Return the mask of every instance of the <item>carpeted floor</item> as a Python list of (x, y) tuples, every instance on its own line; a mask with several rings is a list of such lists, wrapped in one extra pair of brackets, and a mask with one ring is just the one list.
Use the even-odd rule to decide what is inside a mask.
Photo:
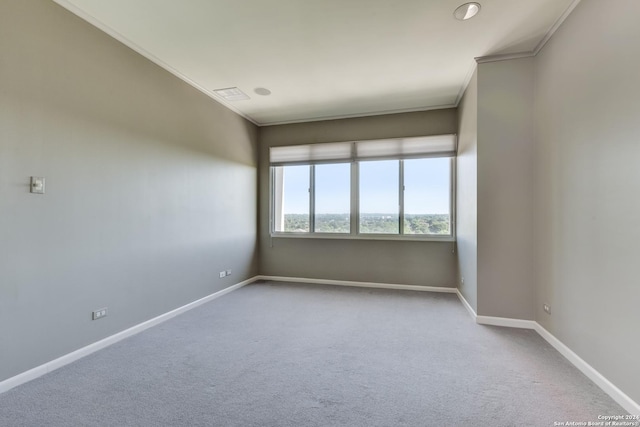
[(0, 426), (464, 426), (553, 426), (555, 421), (597, 421), (598, 415), (617, 415), (627, 413), (533, 331), (475, 325), (454, 294), (399, 291), (268, 282), (249, 285), (47, 375), (0, 395)]

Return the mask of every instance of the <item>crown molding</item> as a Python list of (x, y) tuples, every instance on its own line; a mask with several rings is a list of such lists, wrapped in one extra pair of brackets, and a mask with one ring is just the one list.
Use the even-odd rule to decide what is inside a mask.
[(242, 112), (216, 95), (213, 91), (199, 84), (165, 62), (150, 52), (135, 43), (117, 31), (90, 14), (82, 10), (67, 0), (52, 0), (57, 4), (105, 33), (147, 59), (190, 85), (225, 107), (259, 127), (299, 123), (322, 121), (373, 116), (444, 109), (457, 107), (457, 103), (434, 106), (427, 106), (404, 109), (389, 110), (370, 112), (318, 117), (274, 122), (261, 122)]
[(485, 56), (475, 57), (475, 63), (462, 86), (455, 103), (455, 107), (458, 107), (463, 96), (467, 89), (477, 64), (524, 58), (531, 57), (535, 57), (542, 49), (581, 1), (582, 0), (573, 0), (571, 3), (563, 13), (546, 32), (545, 35), (532, 51), (528, 51), (505, 54), (489, 55)]
[(506, 54), (489, 55), (477, 57), (475, 59), (478, 64), (506, 60), (516, 59), (536, 56), (542, 49), (581, 1), (582, 0), (573, 0), (563, 13), (553, 24), (547, 31), (544, 36), (534, 49), (530, 51), (519, 52)]
[(532, 51), (528, 51), (526, 52), (520, 52), (505, 54), (500, 54), (484, 56), (474, 58), (477, 64), (487, 63), (508, 60), (518, 59), (532, 57), (536, 54)]
[(468, 71), (464, 81), (456, 98), (455, 105), (456, 109), (457, 108), (467, 90), (468, 87), (475, 72), (477, 68), (477, 62), (473, 61), (472, 60), (472, 64)]
[(537, 55), (564, 22), (576, 7), (577, 7), (581, 0), (573, 0), (565, 11), (556, 21), (549, 29), (543, 38), (533, 50), (533, 56)]
[(180, 79), (191, 86), (208, 96), (215, 101), (259, 127), (261, 125), (252, 118), (228, 103), (224, 102), (221, 98), (215, 95), (213, 91), (199, 84), (143, 48), (93, 16), (82, 10), (67, 0), (52, 0), (57, 4), (110, 36), (147, 59)]
[(475, 62), (470, 68), (460, 89), (454, 103), (443, 105), (360, 113), (326, 116), (291, 120), (268, 122), (261, 122), (242, 112), (232, 105), (219, 98), (213, 91), (199, 84), (143, 48), (91, 15), (82, 10), (67, 0), (52, 0), (57, 4), (89, 23), (144, 57), (208, 96), (215, 101), (254, 124), (261, 127), (300, 123), (334, 120), (414, 112), (426, 111), (450, 108), (457, 108), (469, 84), (478, 64), (531, 57), (535, 57), (542, 49), (558, 29), (582, 0), (573, 0), (564, 12), (547, 31), (545, 35), (533, 50), (529, 51), (476, 57)]
[(388, 110), (340, 115), (330, 116), (323, 116), (312, 118), (306, 118), (286, 121), (270, 122), (258, 122), (259, 126), (264, 127), (289, 124), (304, 123), (335, 120), (366, 117), (404, 113), (417, 112), (436, 110), (451, 108), (456, 108), (458, 103), (452, 103), (448, 104), (433, 106), (427, 106), (404, 109)]

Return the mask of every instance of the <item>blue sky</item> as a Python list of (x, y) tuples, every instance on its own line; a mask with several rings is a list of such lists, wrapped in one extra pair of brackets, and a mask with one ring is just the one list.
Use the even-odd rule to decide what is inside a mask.
[[(405, 176), (405, 210), (406, 214), (449, 213), (449, 178), (450, 158), (431, 158), (404, 160)], [(399, 163), (396, 159), (387, 161), (378, 161), (360, 162), (360, 208), (362, 213), (383, 213), (396, 214), (398, 210), (398, 171)], [(316, 213), (345, 213), (349, 211), (350, 189), (350, 163), (316, 166)], [(284, 173), (285, 193), (284, 209), (285, 213), (309, 213), (309, 166), (287, 166)]]

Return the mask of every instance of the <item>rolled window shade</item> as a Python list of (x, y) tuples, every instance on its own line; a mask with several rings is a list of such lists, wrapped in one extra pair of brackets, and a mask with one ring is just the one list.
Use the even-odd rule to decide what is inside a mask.
[[(353, 160), (360, 160), (380, 158), (390, 158), (397, 159), (417, 157), (452, 157), (456, 155), (456, 136), (452, 134), (432, 136), (371, 140), (352, 142), (323, 143), (302, 145), (270, 147), (270, 165), (279, 166), (290, 164), (311, 164), (333, 162), (345, 162)], [(355, 143), (355, 150), (351, 149)]]
[(451, 157), (456, 155), (456, 136), (452, 134), (442, 135), (422, 137), (400, 138), (380, 140), (376, 140), (360, 141), (356, 142), (356, 159), (391, 158), (434, 157)]
[(275, 166), (288, 164), (303, 163), (309, 164), (336, 161), (350, 161), (352, 158), (352, 142), (340, 142), (338, 143), (322, 143), (305, 145), (272, 147), (270, 149), (270, 164)]

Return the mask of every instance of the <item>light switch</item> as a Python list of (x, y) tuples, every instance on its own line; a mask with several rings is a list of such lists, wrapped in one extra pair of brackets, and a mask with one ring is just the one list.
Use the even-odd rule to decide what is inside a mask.
[(32, 176), (31, 178), (30, 193), (44, 194), (45, 192), (45, 178), (43, 177), (36, 177)]

